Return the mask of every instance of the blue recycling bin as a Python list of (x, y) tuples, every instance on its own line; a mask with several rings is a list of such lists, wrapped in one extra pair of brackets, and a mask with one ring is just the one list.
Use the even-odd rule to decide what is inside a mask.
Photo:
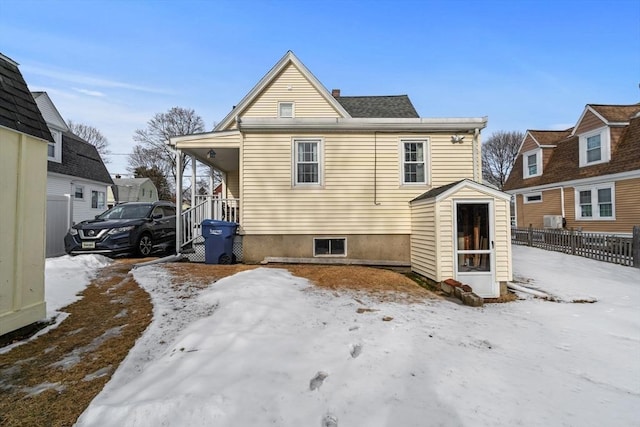
[(230, 264), (234, 262), (233, 247), (233, 241), (238, 225), (237, 223), (231, 222), (207, 219), (202, 221), (202, 233), (205, 240), (205, 264)]

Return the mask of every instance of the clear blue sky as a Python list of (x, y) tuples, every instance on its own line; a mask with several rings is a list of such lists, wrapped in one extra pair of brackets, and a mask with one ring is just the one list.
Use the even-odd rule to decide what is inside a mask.
[[(293, 51), (328, 89), (340, 88), (343, 95), (375, 95), (408, 94), (422, 117), (490, 117), (483, 138), (498, 130), (555, 129), (573, 126), (587, 103), (633, 104), (640, 101), (640, 0), (524, 1), (356, 1), (24, 1), (5, 0), (0, 3), (0, 51), (17, 62), (31, 90), (47, 90), (63, 117), (97, 127), (108, 139), (113, 153), (130, 153), (133, 134), (155, 114), (176, 106), (194, 108), (210, 130), (289, 49)], [(114, 154), (108, 167), (111, 173), (126, 173), (127, 156)]]

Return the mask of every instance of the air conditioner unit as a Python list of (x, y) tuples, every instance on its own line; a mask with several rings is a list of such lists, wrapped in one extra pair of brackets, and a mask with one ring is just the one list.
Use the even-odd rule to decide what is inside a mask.
[(544, 228), (559, 229), (563, 228), (563, 219), (561, 215), (544, 215)]

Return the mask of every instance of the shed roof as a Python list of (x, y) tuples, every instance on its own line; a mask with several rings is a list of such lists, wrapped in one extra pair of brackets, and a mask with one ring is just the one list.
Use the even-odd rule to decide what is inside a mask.
[(9, 58), (1, 54), (0, 56), (0, 125), (44, 140), (53, 142), (53, 139), (44, 119), (33, 98), (23, 77), (18, 68), (18, 64)]
[(407, 95), (396, 95), (394, 96), (341, 96), (335, 98), (353, 118), (419, 118), (418, 114)]

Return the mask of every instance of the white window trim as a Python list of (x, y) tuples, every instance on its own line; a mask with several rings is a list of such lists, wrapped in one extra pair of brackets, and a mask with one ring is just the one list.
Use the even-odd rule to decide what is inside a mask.
[[(348, 252), (347, 251), (347, 238), (345, 237), (314, 237), (313, 240), (313, 256), (316, 257), (346, 257)], [(344, 254), (316, 254), (316, 241), (319, 240), (344, 240)]]
[[(53, 161), (58, 163), (62, 163), (61, 153), (62, 155), (62, 131), (55, 129), (50, 128), (50, 132), (54, 140), (54, 144), (53, 142), (55, 152), (53, 157), (49, 156), (47, 151), (47, 157), (49, 161)], [(51, 144), (51, 142), (48, 143)]]
[[(85, 186), (76, 184), (74, 184), (74, 199), (77, 200), (85, 200)], [(84, 195), (80, 198), (77, 198), (76, 195), (77, 191), (75, 190), (78, 188), (82, 189), (82, 195)]]
[[(616, 217), (615, 200), (615, 183), (601, 183), (588, 186), (575, 187), (575, 221), (615, 221)], [(598, 189), (611, 189), (612, 217), (601, 217), (600, 213), (598, 195)], [(580, 191), (591, 191), (592, 217), (581, 217), (580, 198)]]
[[(91, 197), (90, 201), (91, 205), (91, 209), (104, 210), (106, 209), (107, 203), (106, 196), (106, 192), (98, 190), (91, 190)], [(98, 194), (97, 205), (96, 207), (93, 207), (93, 194), (94, 192)], [(103, 205), (101, 208), (99, 205), (99, 195), (102, 194), (103, 196)]]
[[(324, 139), (319, 137), (294, 137), (292, 140), (292, 187), (305, 188), (322, 188), (324, 184)], [(297, 164), (298, 166), (297, 145), (300, 142), (314, 142), (318, 143), (318, 183), (298, 183)]]
[[(277, 117), (280, 118), (295, 118), (295, 102), (291, 101), (279, 101), (278, 104)], [(283, 105), (284, 104), (291, 104), (291, 116), (282, 116), (281, 113), (281, 105)]]
[[(525, 179), (534, 177), (542, 175), (543, 170), (542, 157), (542, 149), (538, 148), (538, 149), (531, 150), (523, 153), (523, 178)], [(537, 174), (529, 174), (528, 157), (535, 154), (536, 156)]]
[[(398, 146), (400, 168), (399, 172), (400, 186), (421, 186), (430, 185), (431, 180), (430, 145), (430, 138), (400, 138)], [(424, 161), (425, 173), (424, 182), (405, 182), (404, 164), (405, 166), (404, 147), (404, 143), (422, 143), (423, 145)]]
[[(527, 193), (523, 194), (523, 203), (525, 204), (538, 203), (542, 203), (543, 199), (542, 192), (533, 192), (531, 193)], [(528, 198), (533, 196), (540, 196), (540, 200), (535, 200), (529, 201)]]
[[(606, 126), (579, 135), (579, 167), (584, 167), (609, 162), (611, 150), (610, 141), (610, 129)], [(587, 138), (597, 135), (600, 135), (601, 141), (601, 158), (599, 161), (587, 162)]]

